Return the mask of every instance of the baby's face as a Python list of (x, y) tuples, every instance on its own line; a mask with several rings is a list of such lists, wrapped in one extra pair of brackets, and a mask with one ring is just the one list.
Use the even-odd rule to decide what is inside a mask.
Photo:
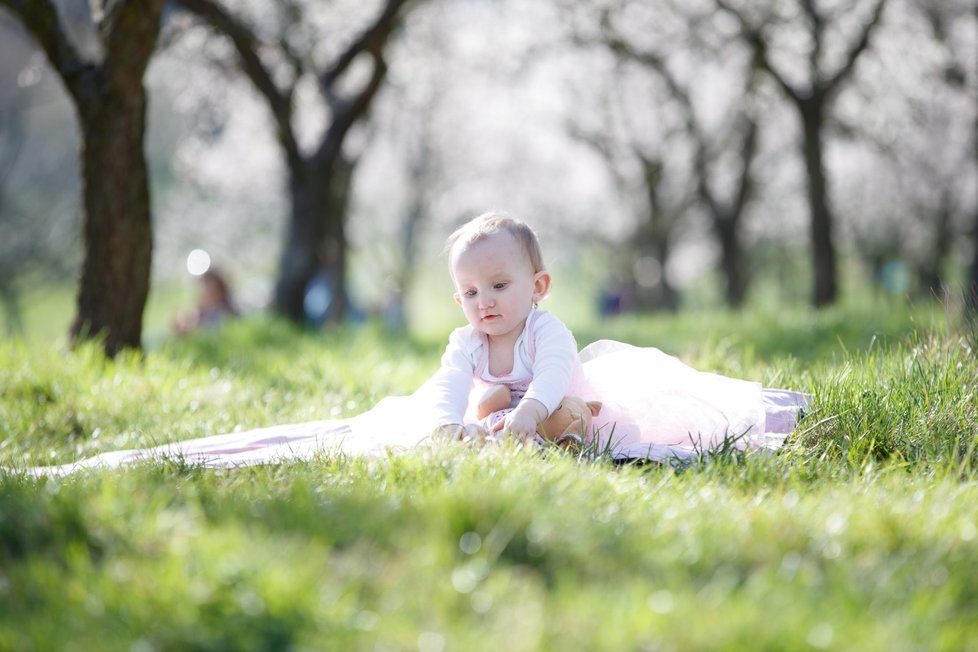
[(474, 329), (487, 335), (490, 339), (518, 337), (532, 306), (544, 296), (549, 288), (549, 275), (544, 271), (535, 273), (523, 246), (509, 232), (501, 231), (463, 248), (453, 249), (450, 262), (456, 289), (455, 299), (461, 306), (468, 322)]

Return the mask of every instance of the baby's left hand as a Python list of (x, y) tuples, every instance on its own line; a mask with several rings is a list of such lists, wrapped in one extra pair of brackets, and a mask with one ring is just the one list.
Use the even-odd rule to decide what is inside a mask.
[(500, 432), (505, 435), (513, 435), (525, 440), (535, 437), (538, 424), (546, 417), (546, 409), (543, 404), (534, 399), (523, 399), (516, 408), (493, 426), (491, 430), (493, 433)]

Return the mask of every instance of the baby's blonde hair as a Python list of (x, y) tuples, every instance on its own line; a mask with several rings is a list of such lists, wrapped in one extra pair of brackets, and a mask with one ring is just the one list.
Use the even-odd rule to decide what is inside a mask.
[(541, 248), (537, 236), (530, 226), (521, 220), (495, 211), (489, 211), (471, 220), (460, 227), (449, 237), (446, 243), (446, 248), (449, 254), (458, 249), (464, 250), (473, 244), (499, 232), (504, 231), (510, 233), (522, 246), (533, 268), (534, 273), (545, 270)]

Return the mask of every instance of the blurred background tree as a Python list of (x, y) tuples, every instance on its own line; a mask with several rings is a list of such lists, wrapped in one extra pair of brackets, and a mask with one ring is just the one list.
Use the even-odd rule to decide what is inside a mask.
[[(838, 269), (834, 219), (825, 159), (825, 131), (836, 99), (853, 74), (857, 63), (870, 46), (871, 38), (880, 25), (887, 0), (872, 0), (871, 4), (857, 0), (824, 7), (812, 0), (802, 0), (797, 3), (744, 3), (736, 5), (726, 0), (716, 0), (718, 8), (732, 15), (739, 25), (741, 36), (751, 49), (756, 62), (776, 83), (795, 110), (802, 127), (801, 147), (806, 172), (814, 280), (813, 301), (816, 306), (831, 305), (838, 297)], [(855, 13), (863, 23), (855, 31), (848, 27)]]
[[(350, 189), (357, 155), (347, 143), (347, 135), (363, 119), (387, 73), (384, 49), (398, 22), (407, 0), (389, 0), (381, 5), (366, 25), (350, 36), (349, 24), (363, 23), (362, 3), (336, 8), (325, 22), (322, 11), (313, 3), (296, 1), (260, 4), (256, 9), (240, 2), (232, 10), (213, 0), (180, 0), (178, 4), (204, 21), (213, 31), (231, 42), (240, 68), (266, 102), (289, 174), (287, 185), (292, 208), (275, 287), (274, 304), (277, 311), (295, 321), (338, 322), (346, 317), (348, 301), (347, 278), (348, 242), (346, 228)], [(303, 120), (316, 122), (319, 133), (302, 142), (299, 123)], [(300, 97), (306, 101), (297, 106)]]
[[(945, 278), (948, 257), (956, 234), (962, 231), (953, 224), (969, 213), (968, 205), (976, 189), (960, 188), (958, 176), (962, 170), (978, 168), (978, 113), (973, 74), (978, 54), (974, 47), (974, 28), (978, 27), (978, 3), (965, 0), (940, 0), (933, 2), (918, 0), (918, 6), (939, 49), (939, 65), (943, 67), (943, 83), (934, 90), (939, 94), (931, 96), (936, 115), (935, 126), (941, 131), (932, 142), (930, 152), (940, 148), (949, 152), (943, 165), (932, 156), (928, 162), (934, 167), (939, 167), (942, 182), (937, 192), (938, 197), (932, 253), (920, 268), (921, 281), (935, 294), (943, 294), (947, 289)], [(972, 312), (978, 315), (978, 210), (972, 204), (970, 211), (972, 255), (965, 284), (965, 303)], [(969, 105), (972, 111), (971, 119), (967, 120)]]
[[(644, 77), (655, 84), (642, 100), (627, 102), (618, 93), (617, 115), (629, 115), (628, 128), (637, 138), (650, 132), (637, 114), (663, 114), (658, 123), (672, 123), (664, 148), (673, 150), (651, 158), (637, 150), (648, 199), (649, 216), (634, 235), (635, 240), (647, 242), (634, 262), (636, 282), (631, 291), (639, 305), (654, 307), (658, 302), (641, 299), (649, 292), (641, 287), (654, 279), (660, 287), (661, 305), (675, 311), (679, 303), (677, 293), (661, 269), (668, 263), (670, 235), (698, 208), (704, 212), (719, 249), (725, 301), (732, 309), (743, 305), (749, 284), (742, 242), (742, 223), (754, 186), (752, 166), (757, 155), (758, 129), (752, 107), (756, 105), (757, 67), (716, 25), (712, 15), (687, 3), (660, 2), (653, 6), (629, 1), (590, 7), (590, 15), (576, 17), (576, 40), (609, 51), (621, 72), (613, 77), (616, 89), (629, 87), (625, 75)], [(666, 165), (680, 168), (686, 190), (670, 219), (663, 215), (659, 190)], [(723, 107), (708, 106), (697, 88), (705, 79), (739, 80), (714, 90), (712, 100)], [(604, 132), (598, 131), (586, 137), (608, 156), (610, 147)]]

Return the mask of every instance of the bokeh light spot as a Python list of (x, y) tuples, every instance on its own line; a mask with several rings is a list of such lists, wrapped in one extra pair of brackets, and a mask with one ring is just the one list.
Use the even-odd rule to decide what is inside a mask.
[(211, 264), (211, 259), (208, 253), (201, 249), (195, 249), (187, 256), (187, 269), (189, 273), (195, 276), (199, 276), (205, 273), (209, 268)]

